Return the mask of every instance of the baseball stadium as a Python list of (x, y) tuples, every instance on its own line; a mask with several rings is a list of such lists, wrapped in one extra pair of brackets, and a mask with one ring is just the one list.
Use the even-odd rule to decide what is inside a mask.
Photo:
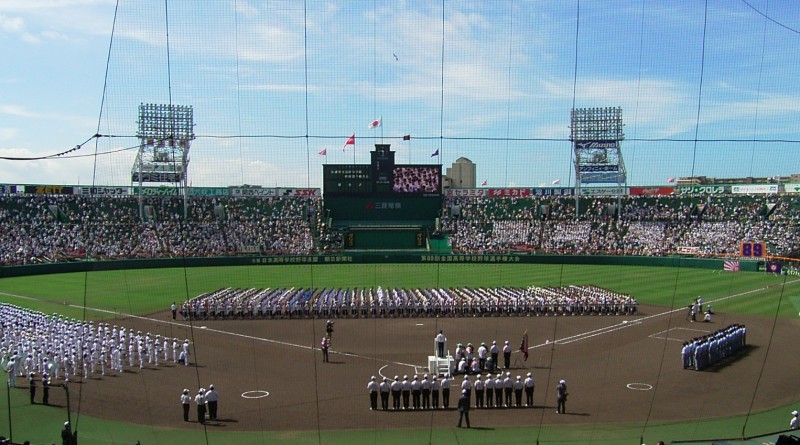
[(427, 444), (800, 444), (797, 335), (800, 329), (800, 88), (792, 75), (800, 49), (800, 7), (789, 1), (752, 0), (658, 3), (643, 1), (294, 1), (89, 0), (14, 2), (0, 5), (0, 34), (13, 62), (0, 76), (0, 250), (0, 366), (8, 385), (0, 390), (0, 444)]

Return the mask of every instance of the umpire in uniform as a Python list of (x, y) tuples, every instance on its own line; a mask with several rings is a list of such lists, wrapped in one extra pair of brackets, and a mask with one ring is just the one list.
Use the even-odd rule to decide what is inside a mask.
[(379, 385), (381, 402), (381, 407), (384, 411), (388, 410), (389, 402), (390, 385), (387, 378), (383, 377), (382, 383)]
[(191, 397), (188, 389), (183, 389), (180, 399), (182, 405), (183, 413), (183, 418), (185, 422), (189, 422), (189, 414), (191, 401)]
[(392, 402), (392, 406), (393, 410), (400, 410), (401, 406), (401, 398), (402, 384), (399, 379), (399, 376), (395, 376), (391, 386)]
[(207, 403), (208, 408), (209, 420), (217, 420), (217, 416), (218, 400), (219, 395), (215, 388), (213, 384), (209, 386), (209, 390), (205, 394), (205, 399)]
[(377, 400), (378, 396), (379, 386), (376, 380), (375, 376), (372, 376), (368, 384), (367, 388), (369, 392), (370, 404), (370, 410), (377, 410)]
[(197, 421), (201, 424), (205, 422), (206, 407), (205, 402), (205, 388), (200, 388), (197, 394), (194, 399), (196, 405), (197, 413)]

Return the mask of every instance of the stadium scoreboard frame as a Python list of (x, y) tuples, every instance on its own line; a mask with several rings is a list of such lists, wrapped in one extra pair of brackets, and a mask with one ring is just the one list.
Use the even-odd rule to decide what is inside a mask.
[(371, 164), (323, 164), (323, 194), (326, 212), (334, 225), (342, 221), (360, 221), (375, 224), (400, 224), (433, 225), (440, 213), (442, 202), (442, 169), (440, 164), (395, 164), (395, 152), (391, 151), (389, 144), (376, 144), (371, 156)]

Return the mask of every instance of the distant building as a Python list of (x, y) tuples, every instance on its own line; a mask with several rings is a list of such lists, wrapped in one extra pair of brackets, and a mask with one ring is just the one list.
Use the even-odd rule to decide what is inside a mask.
[(476, 188), (476, 164), (464, 157), (460, 157), (451, 165), (453, 166), (447, 168), (443, 180), (443, 188), (460, 189)]

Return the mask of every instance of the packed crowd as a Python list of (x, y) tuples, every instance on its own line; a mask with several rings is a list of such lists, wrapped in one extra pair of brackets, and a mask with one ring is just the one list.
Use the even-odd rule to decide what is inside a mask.
[(217, 256), (249, 253), (278, 254), (307, 254), (315, 251), (312, 232), (319, 226), (320, 198), (271, 198), (257, 199), (235, 198), (206, 198), (190, 199), (185, 219), (182, 197), (145, 197), (140, 210), (138, 197), (84, 197), (76, 195), (49, 196), (45, 195), (8, 195), (0, 198), (0, 265), (25, 264), (39, 262), (64, 261), (75, 258), (110, 259), (157, 258), (188, 256)]
[[(110, 259), (157, 258), (251, 254), (300, 255), (340, 251), (345, 237), (322, 216), (323, 203), (321, 197), (218, 198), (189, 197), (184, 218), (184, 203), (182, 197), (144, 197), (141, 206), (137, 197), (87, 197), (76, 195), (3, 195), (0, 202), (0, 265), (66, 261), (77, 258)], [(738, 255), (739, 241), (746, 240), (766, 242), (771, 255), (796, 256), (800, 251), (800, 203), (795, 196), (786, 194), (767, 198), (742, 195), (679, 196), (604, 198), (582, 198), (578, 208), (573, 197), (532, 196), (528, 197), (449, 197), (444, 200), (439, 233), (447, 234), (454, 253), (507, 253), (511, 251), (565, 254), (597, 254), (662, 256), (685, 250), (704, 256), (734, 257)]]
[(615, 198), (581, 199), (580, 212), (576, 210), (575, 197), (538, 196), (506, 198), (474, 197), (449, 197), (445, 199), (441, 230), (449, 235), (455, 253), (503, 253), (516, 250), (546, 253), (573, 254), (612, 254), (661, 256), (674, 253), (685, 247), (703, 256), (737, 256), (741, 240), (765, 241), (774, 255), (792, 256), (800, 250), (800, 204), (794, 195), (772, 196), (768, 199), (743, 195), (716, 195), (712, 196), (673, 196), (651, 197), (630, 196)]
[(446, 289), (398, 288), (344, 288), (306, 289), (302, 288), (252, 289), (226, 288), (200, 295), (184, 303), (179, 311), (184, 319), (295, 318), (368, 318), (523, 316), (574, 315), (631, 315), (637, 312), (638, 302), (634, 297), (593, 286), (573, 286), (560, 287), (498, 288), (450, 288)]
[(189, 365), (190, 361), (189, 341), (172, 338), (159, 334), (144, 333), (105, 323), (96, 323), (72, 319), (56, 314), (50, 315), (5, 303), (0, 303), (0, 365), (7, 373), (9, 387), (17, 387), (17, 379), (27, 377), (28, 382), (40, 380), (43, 386), (52, 386), (56, 380), (67, 382), (74, 378), (81, 379), (95, 378), (111, 373), (122, 375), (126, 369), (157, 367), (166, 363)]
[(404, 193), (438, 193), (440, 190), (440, 182), (441, 175), (438, 168), (428, 167), (395, 167), (393, 171), (393, 191)]
[(682, 361), (684, 369), (688, 369), (701, 370), (713, 365), (726, 358), (734, 355), (743, 350), (746, 345), (746, 328), (744, 325), (734, 324), (725, 328), (684, 343), (682, 349)]

